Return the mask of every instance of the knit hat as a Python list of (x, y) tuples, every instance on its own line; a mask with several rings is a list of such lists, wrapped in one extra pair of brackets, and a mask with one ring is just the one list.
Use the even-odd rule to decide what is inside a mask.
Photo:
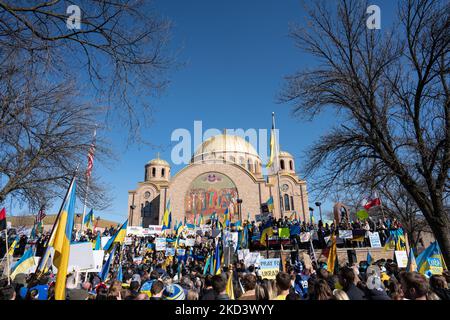
[(176, 284), (170, 284), (172, 285), (168, 285), (164, 290), (162, 295), (164, 300), (185, 300), (185, 296), (183, 288), (180, 285)]

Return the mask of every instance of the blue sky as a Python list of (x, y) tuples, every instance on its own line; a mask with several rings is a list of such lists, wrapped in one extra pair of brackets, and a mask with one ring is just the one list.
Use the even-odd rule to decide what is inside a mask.
[[(314, 64), (314, 60), (297, 49), (288, 34), (290, 23), (301, 23), (304, 15), (300, 0), (230, 0), (226, 1), (210, 0), (154, 0), (154, 6), (159, 13), (172, 21), (174, 25), (171, 46), (174, 51), (180, 50), (177, 61), (185, 65), (170, 73), (171, 84), (161, 97), (151, 101), (155, 109), (153, 125), (143, 131), (144, 138), (156, 145), (166, 146), (162, 149), (143, 146), (126, 146), (123, 132), (118, 126), (109, 137), (120, 160), (108, 166), (95, 162), (94, 171), (111, 189), (112, 202), (109, 209), (95, 214), (107, 219), (122, 221), (127, 217), (127, 191), (135, 188), (137, 183), (143, 179), (145, 163), (154, 158), (159, 151), (162, 159), (170, 161), (171, 143), (170, 139), (172, 131), (178, 128), (184, 128), (193, 131), (194, 120), (203, 120), (203, 129), (214, 128), (257, 128), (271, 128), (271, 111), (276, 111), (277, 126), (280, 130), (280, 148), (295, 155), (297, 171), (301, 177), (304, 166), (304, 151), (335, 124), (335, 114), (322, 115), (311, 122), (301, 121), (292, 117), (290, 106), (277, 104), (276, 97), (282, 86), (284, 76)], [(382, 9), (382, 19), (392, 14), (392, 4), (388, 1), (374, 1), (369, 4), (378, 4)], [(332, 202), (322, 198), (324, 212), (331, 210)], [(172, 175), (183, 167), (172, 166)], [(318, 200), (310, 194), (310, 204)], [(308, 180), (309, 185), (314, 185), (314, 180)]]

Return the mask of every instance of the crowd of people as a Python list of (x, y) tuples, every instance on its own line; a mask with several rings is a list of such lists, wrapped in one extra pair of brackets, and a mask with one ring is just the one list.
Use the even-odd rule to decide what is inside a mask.
[[(357, 264), (342, 263), (330, 273), (326, 262), (313, 261), (311, 265), (298, 258), (282, 258), (280, 270), (274, 279), (263, 278), (261, 271), (257, 263), (249, 265), (234, 252), (229, 258), (223, 261), (218, 271), (211, 272), (207, 264), (218, 243), (212, 236), (210, 230), (187, 236), (195, 238), (195, 246), (188, 247), (183, 244), (178, 247), (186, 249), (184, 256), (167, 256), (165, 252), (155, 250), (155, 236), (138, 237), (133, 235), (126, 243), (118, 244), (109, 268), (104, 278), (98, 273), (72, 273), (67, 276), (66, 295), (68, 300), (225, 300), (233, 299), (244, 300), (422, 300), (450, 299), (450, 275), (447, 270), (441, 275), (434, 275), (429, 278), (417, 272), (408, 272), (398, 267), (395, 261), (382, 259), (373, 262), (361, 261)], [(53, 300), (55, 275), (51, 269), (44, 273), (18, 274), (9, 285), (5, 276), (0, 281), (0, 300)], [(298, 223), (305, 232), (315, 228), (319, 235), (334, 231), (334, 225), (326, 226), (319, 221), (318, 226), (287, 219), (274, 220), (270, 222), (274, 228), (281, 228)], [(98, 234), (88, 229), (85, 233), (74, 232), (73, 241), (94, 241)], [(44, 234), (35, 241), (36, 251), (42, 251), (48, 235)], [(262, 232), (261, 227), (252, 222), (249, 226), (249, 239), (255, 233)], [(165, 235), (169, 242), (175, 243), (177, 236), (174, 231)], [(103, 235), (113, 234), (115, 229), (112, 227), (103, 231)], [(351, 227), (360, 228), (356, 221)]]

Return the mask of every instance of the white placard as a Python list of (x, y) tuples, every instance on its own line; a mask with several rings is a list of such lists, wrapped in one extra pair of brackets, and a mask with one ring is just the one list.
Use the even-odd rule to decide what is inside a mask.
[(125, 237), (124, 240), (124, 244), (127, 245), (132, 245), (133, 239), (134, 238), (129, 237)]
[(241, 249), (243, 250), (238, 250), (238, 260), (244, 260), (244, 259), (250, 252), (250, 250), (248, 249)]
[(187, 238), (185, 242), (185, 245), (191, 247), (195, 245), (195, 239), (191, 238)]
[(353, 237), (353, 235), (352, 230), (339, 230), (339, 238), (346, 239), (352, 239)]
[(127, 235), (132, 235), (139, 236), (139, 237), (143, 236), (143, 228), (139, 226), (129, 226), (131, 227), (127, 227)]
[(374, 233), (369, 232), (369, 238), (371, 246), (371, 247), (376, 248), (380, 248), (382, 247), (380, 239), (379, 234), (378, 232), (372, 232)]
[(104, 254), (104, 250), (93, 250), (94, 266), (93, 268), (86, 270), (86, 272), (101, 272), (103, 265)]
[(245, 255), (244, 262), (245, 266), (248, 268), (250, 265), (259, 266), (260, 261), (261, 257), (259, 252), (250, 252), (246, 257)]
[(162, 233), (162, 225), (149, 225), (146, 229), (144, 233), (144, 235), (153, 235)]
[(162, 251), (166, 250), (167, 243), (166, 242), (166, 238), (155, 238), (155, 250), (158, 251)]
[(408, 263), (408, 259), (407, 252), (405, 251), (395, 251), (395, 256), (397, 263), (398, 267), (401, 268), (406, 268)]

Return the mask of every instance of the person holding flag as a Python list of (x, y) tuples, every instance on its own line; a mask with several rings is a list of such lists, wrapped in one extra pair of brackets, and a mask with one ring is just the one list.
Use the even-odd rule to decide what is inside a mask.
[(106, 251), (111, 251), (112, 248), (115, 243), (123, 244), (126, 234), (127, 227), (128, 223), (128, 218), (117, 231), (108, 241), (105, 245), (103, 249)]

